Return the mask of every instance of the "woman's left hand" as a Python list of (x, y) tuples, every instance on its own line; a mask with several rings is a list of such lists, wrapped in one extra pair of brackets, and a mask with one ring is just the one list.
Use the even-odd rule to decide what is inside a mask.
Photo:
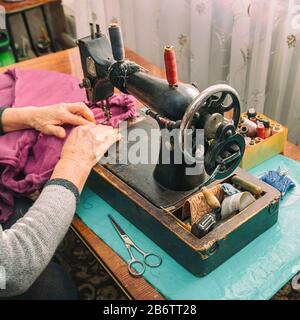
[(66, 133), (62, 125), (68, 125), (77, 126), (91, 124), (95, 124), (96, 122), (93, 114), (91, 110), (83, 103), (75, 103), (68, 104), (65, 103), (41, 108), (35, 108), (32, 112), (32, 117), (30, 117), (30, 121), (31, 127), (43, 133), (48, 135), (52, 135), (56, 136), (60, 138), (65, 138)]
[(62, 126), (65, 125), (79, 126), (80, 125), (95, 124), (95, 119), (91, 110), (83, 103), (63, 103), (50, 106), (42, 107), (11, 108), (5, 110), (2, 116), (2, 125), (5, 132), (8, 132), (25, 129), (32, 128), (48, 135), (53, 135), (59, 138), (65, 138), (66, 132)]

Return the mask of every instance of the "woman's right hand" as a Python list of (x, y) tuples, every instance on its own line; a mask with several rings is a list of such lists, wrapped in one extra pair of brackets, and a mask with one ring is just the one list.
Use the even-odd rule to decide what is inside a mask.
[(78, 188), (80, 192), (83, 188), (86, 180), (92, 167), (97, 164), (106, 152), (114, 143), (120, 139), (120, 135), (118, 130), (108, 126), (96, 125), (86, 125), (74, 128), (67, 139), (65, 143), (61, 154), (61, 158), (55, 168), (51, 179), (55, 178), (66, 179), (74, 183)]
[(119, 131), (109, 126), (97, 125), (87, 125), (74, 128), (66, 141), (61, 154), (61, 159), (71, 161), (79, 161), (87, 166), (91, 168), (99, 161), (106, 152), (120, 137)]

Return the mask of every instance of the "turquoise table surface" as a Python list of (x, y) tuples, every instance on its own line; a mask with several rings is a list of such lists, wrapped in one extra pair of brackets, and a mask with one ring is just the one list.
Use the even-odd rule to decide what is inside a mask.
[(108, 213), (112, 214), (132, 240), (145, 250), (157, 252), (164, 258), (161, 266), (155, 269), (147, 268), (144, 276), (146, 280), (168, 299), (269, 299), (300, 270), (300, 164), (283, 156), (279, 155), (249, 171), (255, 176), (272, 169), (277, 169), (280, 165), (298, 185), (288, 193), (280, 204), (279, 217), (278, 223), (252, 242), (206, 277), (202, 278), (195, 277), (180, 265), (159, 247), (102, 199), (87, 188), (83, 192), (77, 213), (84, 223), (126, 261), (130, 260), (129, 255), (122, 241), (114, 229), (108, 218)]

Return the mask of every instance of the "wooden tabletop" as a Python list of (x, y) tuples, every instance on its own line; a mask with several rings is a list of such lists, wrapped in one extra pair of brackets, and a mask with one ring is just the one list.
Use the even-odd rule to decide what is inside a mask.
[(16, 13), (25, 10), (32, 9), (39, 6), (47, 4), (57, 2), (62, 0), (25, 0), (18, 2), (5, 2), (4, 0), (0, 0), (0, 6), (3, 6), (8, 14)]
[[(95, 257), (120, 286), (128, 296), (130, 298), (140, 300), (144, 299), (151, 300), (158, 300), (163, 298), (151, 285), (142, 278), (138, 279), (131, 277), (127, 270), (127, 264), (104, 242), (100, 239), (85, 225), (77, 218), (75, 218), (72, 225), (74, 231), (86, 245)], [(55, 71), (74, 75), (81, 79), (82, 73), (80, 59), (78, 49), (74, 48), (34, 59), (18, 63), (16, 66), (23, 69), (34, 69)], [(151, 74), (159, 76), (165, 76), (164, 72), (157, 67), (138, 55), (132, 51), (127, 49), (126, 54), (128, 58), (136, 62), (146, 68)], [(300, 147), (288, 142), (285, 151), (286, 156), (300, 162)], [(5, 71), (7, 68), (0, 68), (0, 73)]]

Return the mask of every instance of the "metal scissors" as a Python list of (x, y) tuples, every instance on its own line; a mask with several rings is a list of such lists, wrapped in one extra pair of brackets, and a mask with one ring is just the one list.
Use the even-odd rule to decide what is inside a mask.
[[(124, 242), (127, 249), (130, 255), (131, 259), (131, 260), (128, 264), (128, 270), (131, 275), (135, 277), (140, 277), (144, 274), (146, 267), (147, 266), (153, 268), (159, 267), (162, 263), (162, 259), (161, 256), (155, 253), (151, 252), (149, 253), (145, 252), (134, 243), (128, 236), (120, 226), (114, 219), (111, 215), (108, 215), (111, 222), (117, 232)], [(142, 260), (135, 258), (132, 251), (132, 247), (136, 250), (143, 256)], [(138, 267), (139, 266), (140, 271), (137, 271), (134, 267), (134, 266)], [(151, 258), (156, 260), (157, 261), (153, 262), (152, 263)]]

